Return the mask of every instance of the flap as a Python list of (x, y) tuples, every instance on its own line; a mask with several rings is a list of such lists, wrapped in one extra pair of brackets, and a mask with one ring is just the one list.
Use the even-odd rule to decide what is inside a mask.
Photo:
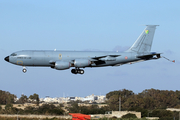
[(105, 56), (94, 57), (91, 59), (94, 59), (98, 60), (102, 58), (109, 57), (107, 56), (112, 57), (117, 57), (122, 55), (107, 55)]

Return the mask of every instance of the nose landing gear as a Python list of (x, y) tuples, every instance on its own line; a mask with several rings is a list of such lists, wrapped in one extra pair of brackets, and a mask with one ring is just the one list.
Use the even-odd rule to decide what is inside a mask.
[(77, 69), (73, 69), (70, 71), (74, 74), (84, 74), (84, 70), (77, 68), (79, 69), (75, 68)]
[(22, 71), (25, 73), (27, 72), (26, 66), (25, 68), (24, 66)]

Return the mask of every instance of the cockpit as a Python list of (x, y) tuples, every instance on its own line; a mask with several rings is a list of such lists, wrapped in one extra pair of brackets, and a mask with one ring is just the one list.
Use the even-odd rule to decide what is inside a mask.
[(17, 54), (15, 53), (13, 53), (9, 56), (17, 56)]

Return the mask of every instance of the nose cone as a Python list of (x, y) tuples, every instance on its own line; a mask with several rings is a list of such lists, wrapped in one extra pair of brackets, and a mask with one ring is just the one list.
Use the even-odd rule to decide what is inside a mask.
[(9, 56), (8, 56), (3, 59), (8, 62), (9, 62)]

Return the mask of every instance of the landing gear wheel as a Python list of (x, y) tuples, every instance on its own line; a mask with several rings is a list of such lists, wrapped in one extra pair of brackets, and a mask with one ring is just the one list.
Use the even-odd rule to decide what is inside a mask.
[(74, 74), (84, 74), (84, 70), (80, 69), (73, 69), (70, 71)]
[(77, 70), (76, 69), (72, 69), (71, 71), (73, 74), (77, 74)]
[(25, 69), (21, 70), (25, 73), (28, 71)]
[(84, 70), (80, 69), (78, 72), (80, 73), (78, 74), (84, 74)]

